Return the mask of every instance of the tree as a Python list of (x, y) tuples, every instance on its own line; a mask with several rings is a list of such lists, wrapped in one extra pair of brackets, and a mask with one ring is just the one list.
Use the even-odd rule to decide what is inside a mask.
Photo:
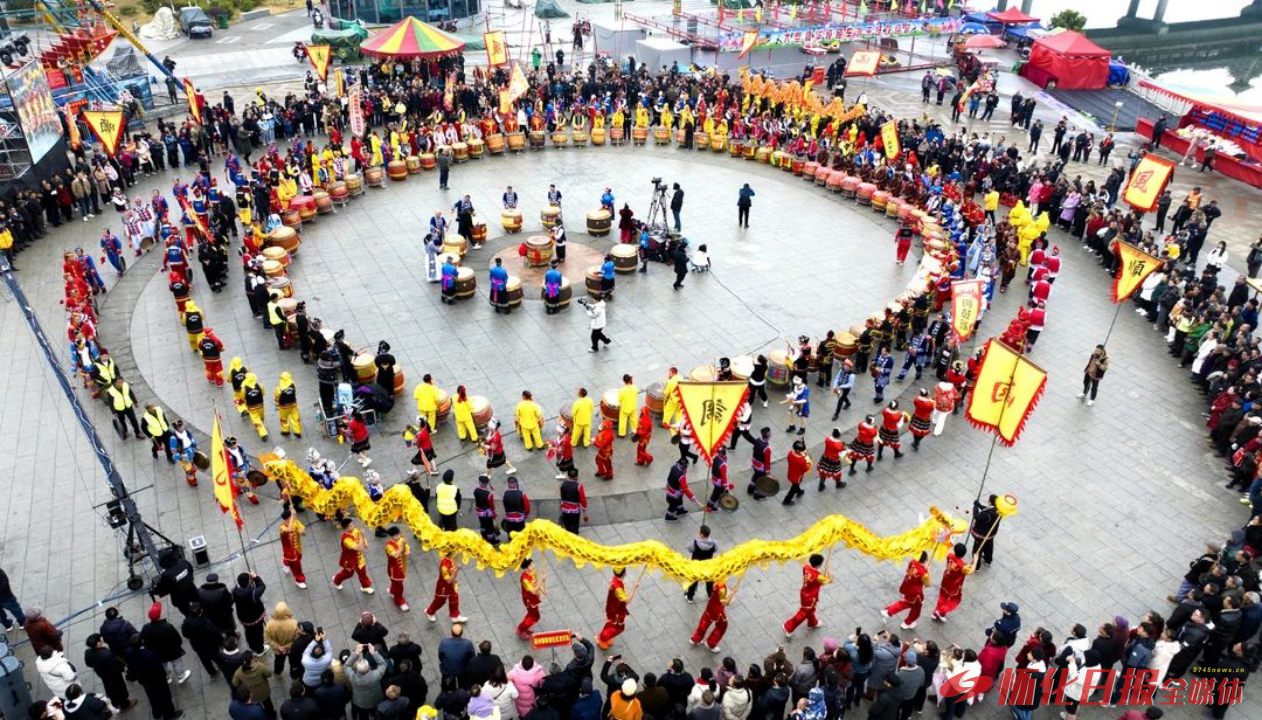
[(1087, 19), (1083, 14), (1071, 9), (1067, 9), (1058, 13), (1051, 18), (1050, 25), (1051, 28), (1063, 28), (1074, 31), (1081, 31), (1085, 26)]

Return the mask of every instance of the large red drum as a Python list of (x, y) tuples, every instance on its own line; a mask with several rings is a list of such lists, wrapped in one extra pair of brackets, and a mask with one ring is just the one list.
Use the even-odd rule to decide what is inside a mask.
[(840, 192), (844, 194), (844, 188), (845, 182), (848, 178), (840, 171), (834, 171), (829, 174), (827, 182), (828, 189), (833, 192)]
[(806, 162), (804, 158), (797, 157), (793, 159), (791, 167), (793, 174), (801, 176), (803, 173)]
[(833, 175), (834, 171), (825, 167), (821, 167), (816, 171), (815, 178), (815, 184), (819, 186), (827, 186), (832, 175)]
[(887, 204), (890, 199), (890, 192), (879, 190), (872, 194), (871, 200), (871, 204), (874, 210), (880, 212), (884, 212)]
[(847, 175), (849, 176), (844, 176), (841, 185), (841, 191), (843, 195), (849, 198), (854, 198), (861, 181), (860, 177)]
[(877, 190), (876, 185), (872, 183), (860, 183), (857, 188), (857, 200), (860, 205), (870, 205), (872, 202), (872, 198)]
[(819, 168), (819, 163), (814, 161), (805, 163), (803, 168), (802, 175), (806, 180), (813, 180)]

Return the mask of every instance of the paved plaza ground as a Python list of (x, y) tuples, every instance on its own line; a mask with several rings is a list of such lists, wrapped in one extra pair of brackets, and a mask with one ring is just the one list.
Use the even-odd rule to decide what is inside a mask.
[[(792, 338), (848, 328), (900, 292), (915, 269), (893, 263), (893, 221), (769, 166), (674, 148), (555, 149), (453, 167), (450, 191), (439, 191), (433, 172), (390, 183), (307, 227), (291, 273), (298, 298), (358, 348), (388, 339), (408, 378), (408, 391), (373, 439), (374, 466), (388, 484), (401, 480), (409, 455), (397, 433), (414, 413), (409, 390), (424, 372), (449, 391), (463, 383), (507, 418), (521, 390), (530, 389), (550, 417), (569, 404), (578, 385), (600, 393), (630, 372), (641, 388), (663, 379), (670, 364), (686, 370), (720, 356), (767, 351)], [(925, 621), (911, 635), (978, 648), (1002, 601), (1018, 601), (1027, 628), (1047, 627), (1060, 641), (1076, 621), (1092, 627), (1119, 614), (1135, 619), (1151, 608), (1168, 613), (1165, 597), (1206, 540), (1220, 539), (1247, 519), (1204, 440), (1203, 401), (1165, 351), (1160, 335), (1124, 305), (1108, 344), (1113, 363), (1094, 408), (1075, 399), (1086, 357), (1114, 319), (1106, 275), (1080, 245), (1054, 230), (1065, 261), (1033, 359), (1050, 373), (1046, 393), (1016, 448), (995, 450), (985, 490), (1015, 493), (1022, 509), (998, 537), (996, 564), (967, 581), (964, 605), (946, 626)], [(79, 661), (83, 639), (100, 625), (103, 605), (116, 604), (138, 627), (150, 600), (127, 594), (119, 538), (105, 526), (101, 469), (8, 294), (0, 312), (0, 397), (0, 496), (4, 514), (0, 559), (23, 603), (65, 622), (68, 655)], [(653, 176), (684, 186), (684, 236), (709, 246), (715, 269), (672, 291), (669, 267), (654, 264), (647, 275), (620, 275), (607, 331), (615, 343), (597, 355), (586, 353), (587, 321), (577, 306), (550, 317), (534, 298), (510, 315), (496, 315), (486, 301), (486, 262), (539, 229), (538, 214), (549, 182), (562, 189), (571, 242), (605, 250), (612, 240), (586, 237), (581, 220), (606, 187), (645, 215)], [(316, 375), (250, 316), (236, 264), (226, 292), (211, 295), (199, 270), (193, 294), (232, 356), (241, 355), (270, 394), (282, 369), (294, 372), (309, 430), (303, 441), (282, 439), (269, 400), (270, 443), (263, 444), (232, 409), (230, 391), (210, 387), (185, 341), (155, 255), (140, 260), (120, 282), (109, 269), (100, 333), (143, 402), (155, 400), (204, 431), (217, 404), (230, 431), (254, 454), (279, 446), (296, 458), (312, 446), (340, 460), (347, 451), (316, 432)], [(827, 514), (842, 513), (885, 535), (912, 528), (932, 504), (962, 517), (976, 493), (992, 442), (956, 415), (942, 434), (896, 462), (890, 456), (843, 491), (809, 492), (796, 507), (746, 501), (737, 512), (708, 517), (722, 551), (750, 538), (789, 538)], [(299, 620), (314, 619), (343, 647), (361, 610), (371, 609), (393, 633), (409, 631), (431, 658), (448, 624), (429, 625), (420, 612), (434, 585), (436, 559), (414, 547), (407, 593), (415, 610), (400, 614), (385, 595), (333, 590), (327, 579), (337, 568), (337, 534), (309, 516), (305, 561), (310, 588), (300, 592), (280, 571), (274, 488), (259, 507), (243, 506), (251, 565), (269, 584), (266, 601), (288, 601)], [(783, 644), (795, 658), (806, 644), (880, 626), (879, 608), (895, 598), (902, 569), (838, 548), (831, 565), (838, 582), (826, 589), (820, 611), (826, 627), (785, 640), (779, 624), (796, 609), (799, 572), (795, 566), (754, 568), (743, 583), (722, 651), (744, 665)], [(81, 395), (147, 520), (176, 541), (205, 536), (216, 573), (228, 578), (245, 569), (235, 532), (214, 504), (208, 480), (191, 490), (174, 467), (150, 459), (147, 443), (118, 440), (103, 407)], [(696, 531), (698, 517), (665, 523), (662, 484), (676, 452), (659, 429), (651, 468), (636, 468), (629, 439), (617, 443), (614, 482), (594, 480), (592, 450), (575, 452), (594, 508), (583, 534), (608, 544), (654, 538), (682, 550)], [(685, 642), (702, 609), (684, 602), (676, 582), (649, 574), (635, 601), (627, 631), (614, 646), (641, 673), (681, 656), (693, 672), (716, 659)], [(490, 241), (467, 262), (479, 270), (479, 295), (454, 307), (440, 304), (437, 286), (425, 282), (420, 239), (429, 216), (466, 192), (489, 227)], [(120, 226), (111, 214), (64, 227), (19, 256), (19, 279), (65, 365), (58, 257), (68, 248), (94, 248), (103, 228)], [(512, 633), (521, 611), (516, 579), (466, 570), (460, 592), (472, 639), (490, 638), (507, 663), (526, 651)], [(539, 629), (569, 628), (592, 637), (601, 625), (608, 572), (550, 561), (550, 588)], [(1257, 220), (1258, 193), (1222, 178), (1180, 172), (1173, 187), (1176, 198), (1201, 181), (1226, 210), (1209, 238), (1230, 237), (1237, 266)], [(540, 453), (527, 456), (511, 433), (508, 453), (543, 517), (555, 518), (553, 470)], [(187, 718), (223, 717), (227, 694), (198, 671), (175, 695)], [(435, 442), (442, 468), (451, 467), (468, 497), (477, 473), (447, 424)], [(520, 193), (528, 231), (507, 237), (498, 226), (499, 196), (508, 183)], [(756, 407), (754, 424), (771, 426), (778, 472), (790, 444), (784, 412)], [(1025, 296), (1017, 282), (987, 315), (982, 335), (999, 334)], [(832, 401), (817, 394), (806, 438), (813, 457), (831, 428)], [(918, 98), (899, 89), (872, 88), (873, 100), (905, 116), (923, 112)], [(839, 423), (846, 435), (873, 405), (871, 379), (865, 377)], [(757, 191), (749, 230), (735, 227), (736, 191), (746, 181)], [(370, 574), (385, 589), (382, 543), (370, 539)], [(738, 487), (748, 476), (749, 447), (742, 443), (730, 462)], [(929, 378), (894, 385), (906, 405)], [(150, 179), (132, 191), (169, 190), (169, 175)], [(1008, 134), (1004, 112), (975, 129)], [(1101, 178), (1101, 168), (1071, 164), (1070, 172)], [(30, 681), (38, 685), (28, 648), (20, 647)], [(1001, 711), (990, 703), (974, 712), (997, 717)], [(436, 668), (424, 671), (436, 693)]]

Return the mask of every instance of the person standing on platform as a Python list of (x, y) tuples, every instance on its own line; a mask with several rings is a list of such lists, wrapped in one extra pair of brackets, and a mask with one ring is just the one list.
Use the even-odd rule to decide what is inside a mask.
[(566, 480), (562, 482), (559, 490), (560, 502), (560, 522), (566, 530), (576, 535), (580, 534), (580, 521), (586, 519), (586, 511), (588, 503), (584, 487), (578, 479), (578, 469), (571, 469)]
[(296, 438), (302, 438), (302, 427), (296, 389), (292, 376), (289, 372), (281, 372), (278, 384), (274, 392), (274, 398), (277, 408), (282, 436), (288, 436), (292, 432)]
[(594, 405), (585, 388), (579, 387), (577, 397), (571, 407), (571, 414), (572, 426), (570, 440), (572, 447), (577, 448), (581, 439), (583, 448), (591, 445), (591, 429), (594, 410)]
[(544, 416), (542, 409), (533, 399), (531, 391), (522, 391), (521, 400), (517, 405), (515, 411), (515, 423), (518, 431), (522, 437), (525, 449), (530, 451), (536, 448), (543, 449), (545, 446), (541, 438), (540, 430), (543, 424)]
[(340, 537), (340, 544), (341, 548), (339, 560), (340, 571), (332, 578), (332, 583), (335, 589), (342, 590), (343, 582), (353, 575), (357, 575), (363, 593), (371, 595), (375, 592), (367, 572), (365, 553), (367, 543), (361, 530), (353, 526), (352, 518), (346, 517), (339, 522), (343, 532)]
[(822, 624), (816, 615), (821, 587), (833, 581), (824, 567), (825, 559), (823, 555), (817, 553), (811, 555), (802, 570), (803, 580), (799, 595), (800, 602), (798, 611), (782, 625), (786, 636), (791, 638), (795, 630), (805, 621), (808, 628), (813, 629), (817, 628)]
[(940, 582), (938, 599), (931, 617), (934, 621), (944, 622), (949, 614), (959, 607), (962, 600), (962, 591), (965, 578), (973, 572), (973, 567), (963, 560), (967, 550), (963, 543), (955, 543), (953, 553), (946, 558), (946, 567)]
[(905, 610), (910, 611), (905, 621), (901, 624), (901, 628), (907, 630), (914, 628), (921, 611), (924, 599), (924, 590), (931, 582), (928, 570), (925, 564), (929, 557), (927, 552), (922, 552), (918, 560), (910, 561), (899, 589), (902, 599), (887, 606), (881, 611), (882, 618), (887, 619)]
[(406, 538), (401, 535), (400, 528), (393, 526), (387, 531), (390, 538), (385, 545), (385, 549), (387, 560), (387, 575), (390, 582), (389, 587), (389, 593), (399, 610), (406, 612), (410, 609), (404, 595), (404, 582), (406, 578), (410, 553), (410, 546)]
[(432, 601), (425, 611), (426, 618), (430, 622), (437, 622), (436, 613), (446, 603), (450, 619), (453, 624), (467, 622), (467, 618), (459, 614), (459, 598), (457, 577), (459, 569), (449, 554), (443, 554), (439, 564), (439, 573), (436, 583)]
[(282, 521), (279, 527), (279, 533), (282, 549), (282, 570), (291, 575), (299, 589), (306, 589), (307, 585), (301, 562), (302, 562), (303, 542), (302, 537), (305, 532), (305, 527), (296, 516), (290, 507), (286, 506), (282, 512), (281, 517)]
[[(728, 627), (727, 607), (734, 598), (735, 593), (729, 590), (726, 581), (721, 579), (715, 582), (713, 591), (710, 595), (697, 627), (690, 639), (691, 645), (697, 645), (704, 642), (714, 654), (721, 651), (719, 644)], [(713, 625), (707, 639), (705, 631)]]
[(527, 612), (515, 630), (520, 639), (528, 641), (533, 634), (531, 628), (538, 623), (541, 615), (539, 610), (542, 599), (546, 591), (544, 584), (534, 571), (532, 559), (528, 557), (523, 560), (520, 566), (521, 572), (519, 580), (522, 601)]

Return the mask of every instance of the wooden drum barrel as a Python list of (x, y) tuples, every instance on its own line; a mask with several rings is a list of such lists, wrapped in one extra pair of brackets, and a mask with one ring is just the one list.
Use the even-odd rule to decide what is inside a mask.
[(756, 153), (758, 149), (757, 144), (750, 140), (744, 147), (744, 158), (747, 160), (754, 160), (756, 157)]
[(350, 195), (357, 196), (363, 194), (363, 180), (361, 175), (357, 173), (347, 173), (345, 183)]
[(406, 179), (408, 172), (405, 161), (395, 160), (391, 160), (387, 167), (387, 172), (391, 180), (398, 181), (402, 181)]
[(577, 147), (583, 147), (588, 144), (589, 136), (586, 130), (574, 129), (572, 133), (572, 142)]
[(586, 218), (588, 233), (594, 236), (603, 237), (610, 233), (611, 225), (611, 213), (602, 207), (601, 209), (588, 212)]
[(267, 238), (267, 243), (272, 246), (282, 249), (289, 255), (293, 255), (298, 250), (300, 243), (298, 233), (292, 228), (283, 226), (277, 228), (270, 233)]
[(588, 268), (585, 275), (585, 283), (588, 294), (593, 297), (599, 297), (602, 293), (602, 273), (600, 265), (595, 265)]
[(475, 395), (469, 397), (470, 407), (474, 424), (481, 434), (486, 428), (493, 416), (493, 410), (487, 398), (483, 396)]
[(269, 246), (262, 251), (262, 255), (265, 261), (273, 261), (278, 263), (283, 267), (287, 266), (291, 260), (288, 252), (283, 247), (277, 246)]
[(482, 140), (475, 138), (471, 138), (468, 143), (469, 147), (469, 154), (470, 158), (477, 159), (481, 158), (484, 154), (485, 150), (485, 145)]
[(289, 278), (285, 276), (267, 278), (266, 283), (269, 295), (273, 294), (277, 295), (281, 298), (292, 298), (293, 294), (293, 289), (292, 284)]
[(503, 134), (496, 133), (486, 136), (486, 147), (491, 155), (497, 155), (502, 154), (505, 150), (505, 138)]
[(525, 144), (525, 134), (522, 132), (515, 132), (507, 135), (508, 146), (509, 150), (516, 152), (520, 152), (524, 150)]
[(333, 211), (333, 204), (329, 192), (321, 189), (315, 189), (313, 195), (317, 214), (327, 214)]
[(590, 135), (591, 143), (594, 145), (604, 145), (606, 140), (606, 130), (603, 128), (592, 128)]
[(394, 374), (394, 385), (392, 394), (396, 397), (402, 395), (406, 387), (406, 382), (403, 369), (398, 363), (393, 365)]
[(771, 167), (779, 167), (783, 165), (787, 154), (780, 150), (776, 150), (771, 153), (770, 161)]
[(804, 163), (802, 174), (803, 178), (809, 181), (813, 181), (819, 168), (819, 163), (814, 161)]
[(619, 404), (619, 392), (616, 388), (605, 392), (601, 398), (600, 407), (601, 413), (604, 418), (616, 423), (619, 415), (620, 402)]
[(857, 188), (857, 200), (859, 205), (871, 205), (873, 196), (876, 191), (876, 185), (872, 183), (860, 183)]
[[(572, 299), (572, 294), (573, 290), (571, 284), (568, 279), (563, 277), (554, 306), (559, 307), (568, 306)], [(541, 283), (540, 298), (546, 302), (546, 288)]]
[(452, 145), (455, 163), (466, 163), (469, 158), (469, 152), (467, 143), (463, 142), (457, 142)]
[(419, 161), (421, 169), (428, 171), (436, 169), (436, 156), (432, 153), (422, 153), (419, 157)]
[(343, 181), (334, 181), (329, 186), (328, 191), (331, 201), (335, 203), (344, 205), (349, 199), (349, 192), (347, 183)]
[(706, 149), (709, 145), (709, 135), (705, 132), (699, 130), (694, 132), (694, 147), (700, 150)]
[(848, 177), (844, 175), (841, 171), (832, 171), (829, 175), (827, 182), (827, 188), (832, 192), (845, 194), (844, 185)]
[(645, 127), (633, 127), (632, 132), (633, 145), (645, 145), (649, 133), (649, 129)]
[(405, 161), (407, 169), (410, 174), (418, 174), (422, 172), (420, 157), (416, 155), (409, 155)]
[(285, 276), (285, 267), (279, 262), (272, 260), (265, 260), (263, 263), (264, 274), (269, 278)]
[(664, 383), (660, 382), (655, 382), (650, 385), (647, 390), (645, 403), (649, 410), (651, 416), (657, 420), (661, 420), (664, 410)]
[(467, 299), (472, 297), (476, 291), (476, 276), (472, 268), (466, 267), (460, 267), (458, 270), (454, 294), (457, 299)]
[(461, 236), (453, 234), (444, 236), (444, 242), (442, 248), (442, 253), (455, 255), (458, 257), (462, 257), (467, 253), (468, 245), (467, 241)]
[(528, 266), (537, 267), (547, 266), (554, 255), (554, 243), (550, 236), (544, 235), (536, 235), (526, 238), (526, 261)]
[(754, 358), (749, 355), (741, 355), (732, 359), (731, 364), (731, 369), (732, 375), (735, 380), (747, 381), (752, 374), (754, 367)]
[(436, 414), (436, 421), (440, 424), (450, 416), (452, 405), (452, 398), (443, 389), (438, 389), (438, 398)]
[(785, 350), (774, 350), (769, 355), (769, 366), (767, 376), (767, 382), (771, 385), (779, 387), (784, 387), (788, 386), (791, 376), (791, 365), (788, 354)]
[(352, 363), (357, 379), (362, 383), (372, 383), (376, 376), (375, 355), (367, 351), (361, 351), (354, 356)]
[(295, 197), (291, 201), (290, 208), (298, 211), (301, 219), (304, 223), (314, 221), (317, 212), (315, 200), (312, 196), (304, 195)]
[(844, 196), (850, 198), (854, 198), (857, 192), (858, 187), (861, 183), (861, 179), (856, 176), (848, 176), (843, 177), (841, 184), (841, 191)]
[(815, 184), (818, 186), (828, 186), (831, 176), (832, 178), (833, 172), (831, 169), (825, 167), (821, 167), (816, 171), (815, 178)]
[(519, 232), (522, 227), (523, 217), (520, 209), (506, 209), (501, 212), (501, 223), (503, 227), (507, 232), (514, 233)]
[(727, 136), (725, 135), (716, 134), (710, 137), (710, 149), (714, 152), (722, 152), (726, 149), (727, 143)]
[(479, 245), (485, 242), (487, 235), (487, 228), (485, 223), (475, 219), (472, 228), (472, 238), (474, 243)]
[(887, 218), (897, 218), (902, 206), (905, 204), (901, 199), (891, 197), (886, 203), (885, 212)]
[(884, 213), (886, 206), (890, 199), (890, 194), (886, 191), (878, 190), (872, 193), (871, 202), (874, 211)]
[(533, 130), (529, 132), (530, 146), (535, 149), (543, 149), (546, 139), (546, 132), (542, 130)]
[(523, 299), (523, 290), (521, 281), (519, 277), (511, 274), (507, 282), (501, 307), (504, 307), (510, 310), (514, 308), (520, 307)]
[(803, 157), (796, 157), (792, 159), (790, 168), (793, 174), (800, 176), (803, 174), (806, 162)]
[(617, 146), (625, 143), (625, 129), (621, 127), (611, 127), (609, 131), (609, 139), (611, 144)]
[(689, 374), (689, 380), (697, 382), (712, 382), (715, 378), (715, 368), (711, 365), (707, 364), (698, 366), (692, 369)]
[(563, 147), (567, 145), (569, 141), (569, 134), (564, 130), (558, 130), (551, 133), (552, 144), (558, 147)]
[(744, 143), (738, 140), (736, 141), (730, 141), (728, 146), (729, 154), (732, 158), (741, 158), (744, 152)]
[(384, 180), (384, 173), (381, 167), (375, 166), (366, 169), (364, 173), (364, 181), (367, 186), (372, 187), (382, 187)]
[(610, 252), (613, 258), (616, 273), (628, 274), (636, 271), (638, 264), (638, 251), (636, 246), (631, 244), (621, 243), (612, 248)]
[(544, 207), (541, 211), (541, 221), (544, 227), (551, 229), (556, 225), (561, 213), (560, 207), (552, 205)]
[(653, 127), (653, 133), (655, 145), (670, 145), (670, 134), (669, 129), (663, 126)]
[(843, 360), (852, 355), (857, 351), (858, 341), (857, 336), (849, 332), (842, 332), (837, 337), (834, 352), (835, 357)]

